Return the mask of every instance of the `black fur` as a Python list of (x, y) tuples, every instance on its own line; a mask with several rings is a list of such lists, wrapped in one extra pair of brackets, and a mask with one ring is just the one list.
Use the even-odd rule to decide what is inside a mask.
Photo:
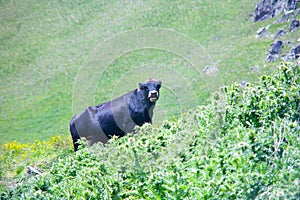
[[(153, 110), (155, 105), (156, 101), (159, 97), (159, 90), (161, 86), (161, 81), (157, 81), (153, 79), (149, 79), (144, 83), (140, 83), (138, 88), (113, 100), (99, 105), (92, 108), (96, 113), (94, 117), (98, 122), (100, 126), (103, 133), (99, 132), (99, 134), (105, 134), (108, 139), (109, 139), (113, 136), (123, 137), (127, 133), (132, 131), (136, 125), (141, 126), (145, 123), (152, 123)], [(70, 123), (70, 129), (73, 141), (74, 146), (74, 150), (77, 151), (78, 147), (77, 141), (80, 137), (75, 126), (74, 117)], [(91, 144), (95, 143), (93, 141)]]
[(73, 119), (71, 119), (70, 124), (70, 130), (73, 142), (74, 147), (74, 151), (77, 151), (79, 146), (79, 144), (77, 143), (80, 138), (78, 133), (75, 127), (75, 124)]

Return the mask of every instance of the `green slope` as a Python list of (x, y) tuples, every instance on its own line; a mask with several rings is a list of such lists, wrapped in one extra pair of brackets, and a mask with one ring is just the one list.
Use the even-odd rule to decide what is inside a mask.
[[(93, 84), (96, 89), (89, 92), (96, 104), (108, 100), (136, 87), (137, 83), (143, 81), (150, 76), (164, 81), (161, 99), (158, 103), (155, 124), (174, 115), (178, 116), (182, 112), (199, 104), (205, 104), (210, 101), (206, 99), (212, 91), (209, 86), (216, 81), (216, 86), (233, 82), (241, 82), (245, 80), (256, 80), (257, 74), (272, 71), (272, 67), (262, 68), (271, 39), (256, 40), (254, 36), (256, 30), (268, 22), (254, 24), (249, 16), (253, 11), (256, 0), (204, 1), (161, 1), (157, 0), (145, 1), (95, 1), (35, 1), (25, 0), (23, 1), (0, 1), (0, 128), (1, 144), (14, 140), (25, 142), (41, 139), (58, 134), (68, 134), (68, 127), (69, 119), (73, 116), (72, 99), (74, 86), (78, 70), (90, 63), (94, 63), (94, 71), (88, 72), (91, 74), (99, 69), (104, 71)], [(189, 56), (183, 56), (171, 51), (157, 47), (142, 49), (121, 53), (104, 68), (97, 68), (97, 64), (106, 59), (92, 53), (101, 50), (106, 41), (114, 41), (117, 36), (131, 30), (142, 29), (148, 27), (163, 28), (175, 32), (193, 42), (203, 49), (197, 66), (193, 66), (189, 61)], [(200, 76), (207, 63), (218, 66), (219, 72), (219, 77), (209, 77), (209, 82)], [(250, 70), (253, 66), (262, 67), (259, 73)], [(128, 41), (120, 41), (120, 46), (126, 47)], [(191, 98), (181, 99), (189, 94), (193, 94)], [(84, 102), (78, 106), (84, 106), (91, 102)], [(174, 40), (174, 44), (184, 42)], [(118, 44), (114, 49), (118, 52)], [(168, 48), (172, 49), (170, 42)]]

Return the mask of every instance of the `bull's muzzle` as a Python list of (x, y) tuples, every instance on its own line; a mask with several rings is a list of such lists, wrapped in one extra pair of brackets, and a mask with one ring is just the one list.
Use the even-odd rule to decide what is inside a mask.
[(153, 90), (149, 92), (148, 97), (151, 103), (152, 102), (156, 102), (158, 100), (159, 96), (158, 92), (155, 90)]

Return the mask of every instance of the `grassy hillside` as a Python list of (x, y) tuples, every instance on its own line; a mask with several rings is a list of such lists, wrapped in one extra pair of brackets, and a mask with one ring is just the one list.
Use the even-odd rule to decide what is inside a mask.
[[(0, 169), (2, 179), (7, 176), (7, 172), (14, 172), (16, 161), (20, 162), (21, 158), (34, 159), (39, 160), (34, 167), (42, 174), (36, 175), (32, 172), (28, 174), (22, 172), (22, 164), (17, 170), (20, 174), (16, 182), (9, 188), (0, 188), (1, 199), (299, 199), (300, 175), (300, 139), (299, 135), (300, 129), (300, 67), (292, 64), (282, 64), (272, 76), (263, 75), (258, 83), (254, 84), (247, 83), (244, 87), (237, 84), (222, 88), (223, 95), (215, 96), (215, 104), (200, 106), (186, 113), (176, 121), (166, 121), (158, 128), (153, 128), (149, 123), (138, 129), (135, 135), (128, 135), (122, 138), (113, 140), (107, 145), (98, 144), (86, 149), (83, 144), (80, 150), (75, 153), (70, 153), (68, 146), (63, 138), (54, 138), (44, 145), (36, 144), (30, 147), (18, 144), (7, 146), (5, 153), (0, 155), (0, 161), (8, 161)], [(226, 108), (221, 112), (217, 106)]]
[[(92, 99), (92, 102), (88, 101), (77, 103), (80, 108), (90, 104), (103, 102), (135, 88), (138, 82), (143, 81), (150, 76), (163, 80), (162, 97), (158, 103), (154, 121), (157, 126), (165, 119), (176, 116), (189, 109), (209, 102), (208, 97), (212, 93), (211, 84), (217, 84), (212, 88), (233, 82), (238, 82), (254, 80), (260, 73), (268, 73), (274, 69), (272, 65), (264, 66), (266, 54), (272, 39), (254, 39), (255, 31), (270, 22), (253, 23), (249, 16), (253, 11), (256, 0), (206, 1), (161, 1), (157, 0), (143, 1), (99, 1), (95, 0), (87, 1), (34, 1), (26, 0), (22, 1), (0, 1), (0, 134), (1, 138), (0, 144), (15, 140), (23, 142), (32, 142), (36, 139), (45, 139), (57, 134), (68, 134), (68, 126), (69, 120), (73, 115), (75, 83), (81, 78), (77, 76), (79, 71), (92, 64), (92, 69), (84, 79), (90, 81), (89, 76), (95, 75), (92, 80), (93, 90), (83, 87), (90, 95), (76, 94), (78, 99)], [(127, 36), (126, 31), (140, 30), (151, 27), (176, 33), (168, 43), (170, 33), (166, 33), (162, 38), (155, 34), (149, 44), (141, 47), (132, 47), (131, 51), (117, 52), (123, 48), (130, 50), (128, 41), (135, 41), (135, 37), (131, 36), (125, 40), (118, 41), (118, 36)], [(219, 71), (212, 71), (213, 75), (207, 75), (202, 71), (209, 65), (214, 70), (216, 66)], [(98, 52), (111, 53), (118, 53), (112, 59), (108, 60), (109, 55), (99, 56)], [(186, 50), (194, 44), (199, 47), (201, 51)], [(141, 44), (144, 36), (139, 32), (136, 43)], [(250, 69), (254, 67), (261, 67), (258, 72)], [(198, 59), (193, 62), (189, 59), (193, 56)], [(150, 37), (152, 32), (143, 33)], [(103, 66), (104, 61), (108, 61), (108, 65)], [(183, 48), (184, 53), (180, 52)]]
[[(0, 199), (91, 199), (95, 198), (112, 199), (299, 199), (300, 155), (299, 101), (300, 97), (299, 68), (294, 64), (283, 64), (273, 73), (280, 60), (274, 63), (266, 63), (266, 56), (274, 37), (255, 38), (256, 30), (271, 24), (268, 30), (273, 35), (282, 27), (288, 27), (289, 23), (274, 24), (274, 18), (265, 22), (252, 23), (251, 15), (258, 0), (202, 1), (116, 0), (34, 1), (26, 0), (0, 1), (0, 146)], [(68, 128), (69, 119), (85, 106), (109, 100), (135, 88), (149, 76), (163, 81), (160, 99), (155, 110), (154, 126), (146, 125), (137, 129), (137, 134), (114, 140), (108, 145), (95, 145), (73, 154)], [(287, 52), (299, 37), (299, 30), (281, 37), (285, 42), (283, 52)], [(29, 165), (37, 169), (41, 174), (36, 176), (32, 171), (26, 172)], [(211, 94), (224, 85), (222, 92)], [(251, 82), (242, 87), (242, 81)]]

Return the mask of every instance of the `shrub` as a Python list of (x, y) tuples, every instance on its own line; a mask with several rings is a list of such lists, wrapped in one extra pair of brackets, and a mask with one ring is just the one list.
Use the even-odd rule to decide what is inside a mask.
[(58, 135), (59, 136), (54, 136), (45, 141), (41, 141), (37, 140), (32, 143), (22, 143), (15, 141), (8, 143), (4, 144), (0, 150), (0, 187), (1, 183), (14, 184), (14, 180), (12, 180), (22, 176), (28, 165), (32, 165), (39, 166), (46, 165), (47, 163), (51, 163), (51, 159), (63, 153), (71, 152), (71, 141), (69, 137)]
[[(136, 128), (136, 133), (118, 139), (114, 138), (106, 145), (98, 144), (88, 148), (83, 148), (73, 154), (64, 154), (56, 158), (49, 168), (46, 168), (41, 176), (23, 176), (18, 185), (12, 190), (8, 189), (2, 192), (1, 198), (38, 199), (160, 199), (299, 199), (300, 173), (300, 137), (299, 112), (300, 86), (299, 69), (290, 64), (282, 64), (274, 76), (262, 76), (261, 80), (255, 85), (249, 84), (245, 87), (234, 85), (223, 89), (226, 103), (224, 112), (217, 112), (213, 105), (202, 106), (186, 113), (176, 121), (165, 121), (161, 127), (155, 129), (149, 124)], [(219, 102), (223, 102), (222, 98), (218, 98)]]

